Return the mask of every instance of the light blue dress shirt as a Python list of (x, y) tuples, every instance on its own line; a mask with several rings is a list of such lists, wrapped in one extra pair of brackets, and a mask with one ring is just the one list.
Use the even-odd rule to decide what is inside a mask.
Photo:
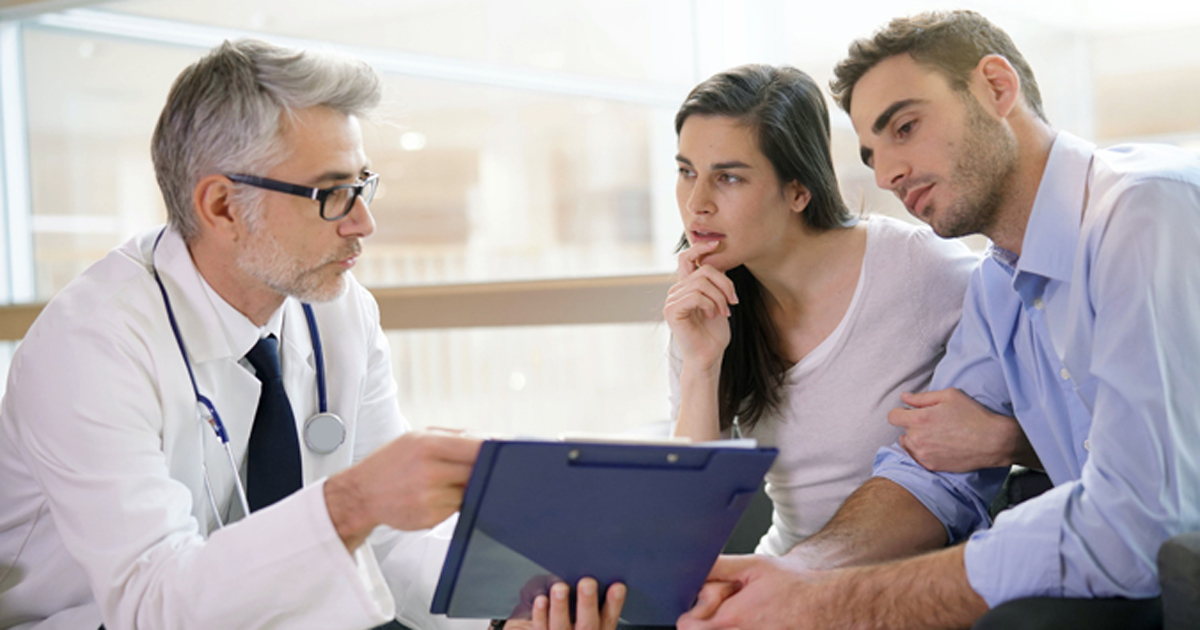
[(1008, 470), (994, 469), (968, 474), (934, 474), (925, 470), (896, 445), (879, 451), (874, 472), (906, 487), (945, 524), (952, 543), (966, 539), (965, 563), (970, 584), (991, 606), (1023, 596), (1147, 598), (1158, 594), (1156, 555), (1160, 544), (1174, 534), (1200, 528), (1200, 155), (1167, 146), (1129, 145), (1100, 150), (1064, 132), (1057, 135), (1034, 203), (1019, 257), (995, 247), (970, 280), (960, 323), (935, 374), (931, 389), (956, 387), (994, 411), (1017, 417), (1056, 488), (1001, 514), (989, 530), (987, 508)]

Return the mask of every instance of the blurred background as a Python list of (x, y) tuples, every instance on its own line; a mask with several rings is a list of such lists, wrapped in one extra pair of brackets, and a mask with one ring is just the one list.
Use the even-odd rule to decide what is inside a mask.
[[(387, 77), (382, 115), (364, 128), (366, 149), (383, 181), (372, 208), (379, 227), (354, 273), (371, 289), (401, 291), (383, 304), (402, 409), (413, 425), (455, 427), (513, 435), (640, 431), (667, 422), (667, 331), (653, 303), (617, 324), (592, 322), (520, 292), (502, 293), (531, 316), (517, 325), (490, 316), (494, 287), (537, 287), (539, 281), (559, 281), (599, 300), (597, 279), (636, 281), (657, 291), (666, 286), (681, 225), (674, 199), (674, 111), (692, 85), (715, 72), (747, 61), (796, 65), (825, 85), (851, 39), (867, 35), (894, 16), (935, 8), (974, 8), (1008, 31), (1035, 69), (1052, 124), (1103, 145), (1133, 140), (1167, 142), (1200, 151), (1200, 6), (1165, 0), (938, 2), (933, 1), (637, 0), (134, 0), (114, 2), (0, 1), (0, 199), (0, 303), (43, 303), (109, 249), (166, 219), (149, 157), (149, 137), (172, 80), (187, 65), (225, 38), (258, 37), (294, 46), (336, 48), (366, 58)], [(908, 218), (898, 202), (875, 188), (846, 117), (833, 107), (835, 160), (847, 200), (856, 209)], [(404, 287), (442, 288), (459, 296), (443, 325), (437, 312), (409, 320), (393, 307), (422, 299)], [(17, 341), (0, 348), (1, 373)]]

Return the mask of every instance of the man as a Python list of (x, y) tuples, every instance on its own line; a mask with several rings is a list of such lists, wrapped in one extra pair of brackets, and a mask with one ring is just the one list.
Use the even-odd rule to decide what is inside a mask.
[[(1200, 527), (1200, 461), (1188, 453), (1200, 446), (1200, 390), (1194, 382), (1200, 354), (1200, 158), (1189, 152), (1161, 146), (1125, 146), (1101, 150), (1046, 123), (1033, 74), (1006, 34), (975, 13), (960, 11), (897, 19), (871, 39), (857, 41), (837, 70), (832, 90), (857, 130), (862, 156), (882, 188), (895, 192), (910, 211), (945, 237), (984, 233), (995, 245), (970, 282), (960, 323), (927, 393), (907, 398), (911, 409), (893, 411), (889, 419), (907, 429), (906, 441), (928, 442), (958, 427), (1001, 424), (1015, 415), (1056, 488), (1001, 514), (989, 530), (986, 510), (1006, 471), (1004, 467), (959, 474), (929, 472), (899, 446), (880, 450), (873, 478), (848, 499), (828, 526), (781, 559), (722, 558), (694, 609), (680, 619), (680, 629), (809, 627), (962, 628), (1075, 627), (1154, 627), (1160, 614), (1155, 558), (1159, 545), (1171, 535)], [(983, 464), (1006, 463), (1006, 455)]]
[[(381, 79), (364, 62), (245, 41), (226, 43), (184, 71), (174, 85), (153, 136), (153, 159), (170, 217), (168, 227), (136, 237), (85, 272), (49, 303), (14, 357), (0, 419), (0, 628), (91, 628), (369, 628), (397, 618), (415, 628), (450, 625), (428, 614), (430, 597), (445, 551), (445, 535), (411, 533), (438, 524), (456, 511), (480, 443), (462, 437), (410, 433), (398, 410), (389, 354), (374, 300), (348, 273), (375, 226), (368, 207), (378, 177), (369, 171), (358, 120), (380, 101)], [(559, 596), (548, 605), (561, 627), (566, 611)], [(594, 587), (580, 597), (595, 609)]]

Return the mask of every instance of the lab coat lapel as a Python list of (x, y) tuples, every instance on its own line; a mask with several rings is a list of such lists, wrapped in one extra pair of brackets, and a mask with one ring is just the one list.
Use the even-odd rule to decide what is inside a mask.
[[(216, 409), (228, 434), (234, 462), (241, 468), (261, 389), (261, 382), (237, 362), (242, 358), (203, 286), (203, 281), (192, 260), (185, 244), (175, 231), (168, 229), (163, 235), (154, 259), (161, 279), (168, 294), (179, 331), (184, 342), (200, 394), (209, 398)], [(237, 497), (233, 487), (233, 469), (219, 441), (211, 435), (204, 440), (205, 460), (216, 497)], [(242, 511), (236, 507), (232, 511), (235, 517)], [(183, 383), (183, 387), (190, 389), (190, 383)], [(221, 505), (222, 512), (229, 506)], [(230, 500), (236, 506), (237, 498)]]
[(304, 444), (304, 423), (319, 411), (313, 346), (302, 304), (297, 300), (290, 298), (285, 301), (282, 328), (281, 365), (284, 382), (297, 424), (297, 431), (300, 441), (305, 484), (321, 476), (314, 461), (314, 455)]

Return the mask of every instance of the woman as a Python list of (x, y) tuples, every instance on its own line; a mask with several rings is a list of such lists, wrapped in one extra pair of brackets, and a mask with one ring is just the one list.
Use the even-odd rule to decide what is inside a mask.
[(700, 440), (716, 439), (736, 425), (741, 434), (780, 449), (780, 456), (767, 476), (767, 491), (775, 506), (774, 523), (757, 550), (779, 556), (824, 525), (848, 495), (869, 477), (876, 449), (896, 441), (901, 431), (885, 422), (888, 411), (901, 405), (900, 393), (924, 390), (958, 317), (968, 276), (978, 259), (961, 243), (941, 240), (928, 229), (881, 216), (856, 220), (841, 199), (831, 158), (829, 117), (822, 94), (810, 77), (794, 68), (746, 65), (713, 76), (692, 90), (675, 117), (679, 145), (677, 195), (687, 246), (679, 255), (679, 279), (669, 292), (663, 314), (672, 332), (672, 402), (677, 434)]

